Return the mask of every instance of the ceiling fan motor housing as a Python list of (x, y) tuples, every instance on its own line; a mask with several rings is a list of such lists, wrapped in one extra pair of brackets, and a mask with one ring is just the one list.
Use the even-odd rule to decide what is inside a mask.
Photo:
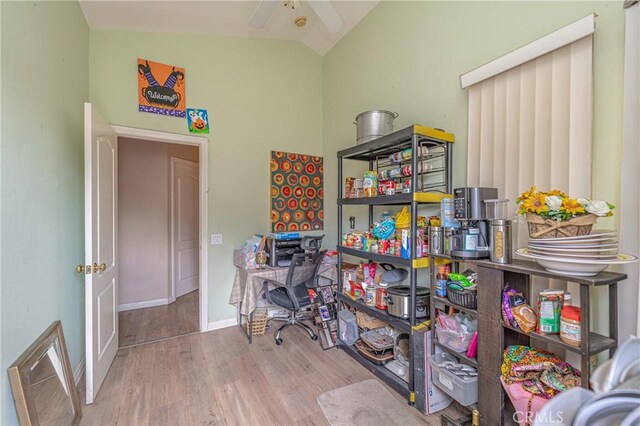
[(294, 21), (295, 25), (298, 27), (303, 27), (305, 26), (307, 21), (307, 17), (305, 16), (298, 16)]

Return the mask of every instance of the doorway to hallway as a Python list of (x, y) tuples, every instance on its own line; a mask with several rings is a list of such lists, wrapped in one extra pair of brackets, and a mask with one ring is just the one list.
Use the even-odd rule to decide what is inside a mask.
[(125, 347), (164, 339), (199, 331), (200, 291), (200, 252), (199, 147), (124, 137), (118, 137), (118, 226), (119, 288), (118, 294), (119, 346)]

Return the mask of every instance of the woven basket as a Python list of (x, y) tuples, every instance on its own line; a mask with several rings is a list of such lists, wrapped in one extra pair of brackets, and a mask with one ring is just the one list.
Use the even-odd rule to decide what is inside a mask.
[(263, 335), (266, 331), (268, 319), (268, 314), (267, 309), (261, 309), (256, 309), (253, 313), (253, 317), (252, 321), (247, 321), (245, 325), (247, 333), (249, 333), (251, 323), (252, 327), (252, 336), (256, 336)]
[(535, 214), (526, 212), (530, 238), (535, 239), (540, 239), (589, 235), (593, 224), (597, 221), (597, 216), (593, 214), (589, 214), (576, 217), (566, 221), (556, 221), (551, 219), (547, 219)]
[(447, 297), (452, 303), (465, 308), (472, 309), (477, 309), (477, 292), (474, 290), (466, 290), (460, 291), (449, 288), (447, 288)]

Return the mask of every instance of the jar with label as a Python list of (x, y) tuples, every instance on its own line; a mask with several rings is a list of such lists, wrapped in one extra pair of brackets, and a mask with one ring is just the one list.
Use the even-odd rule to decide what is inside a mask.
[(376, 295), (377, 287), (373, 284), (367, 286), (365, 293), (365, 301), (366, 305), (371, 306), (375, 306), (376, 304)]
[(546, 335), (551, 334), (559, 334), (560, 330), (561, 314), (563, 303), (564, 290), (556, 290), (548, 289), (540, 292), (538, 300), (538, 322), (536, 331), (537, 333)]
[(581, 341), (581, 311), (580, 307), (574, 306), (564, 306), (561, 313), (560, 337), (563, 342), (575, 347), (580, 347)]
[(368, 171), (364, 173), (363, 182), (364, 197), (376, 197), (378, 190), (377, 173), (373, 171)]
[(388, 284), (384, 282), (380, 282), (379, 286), (376, 289), (376, 294), (375, 301), (376, 299), (375, 308), (382, 310), (387, 310), (388, 305), (387, 300), (387, 290)]
[(438, 266), (438, 273), (436, 277), (435, 288), (435, 292), (436, 296), (446, 298), (447, 296), (447, 286), (448, 278), (446, 268), (443, 264), (442, 266)]

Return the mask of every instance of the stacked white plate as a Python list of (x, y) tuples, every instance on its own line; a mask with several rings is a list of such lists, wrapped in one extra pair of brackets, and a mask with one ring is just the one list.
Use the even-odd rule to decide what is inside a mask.
[(616, 231), (593, 231), (592, 234), (581, 236), (540, 239), (531, 239), (527, 248), (522, 248), (515, 251), (518, 255), (533, 259), (550, 272), (580, 276), (592, 276), (605, 269), (612, 264), (616, 264), (632, 262), (638, 259), (634, 256), (618, 253), (618, 235)]

